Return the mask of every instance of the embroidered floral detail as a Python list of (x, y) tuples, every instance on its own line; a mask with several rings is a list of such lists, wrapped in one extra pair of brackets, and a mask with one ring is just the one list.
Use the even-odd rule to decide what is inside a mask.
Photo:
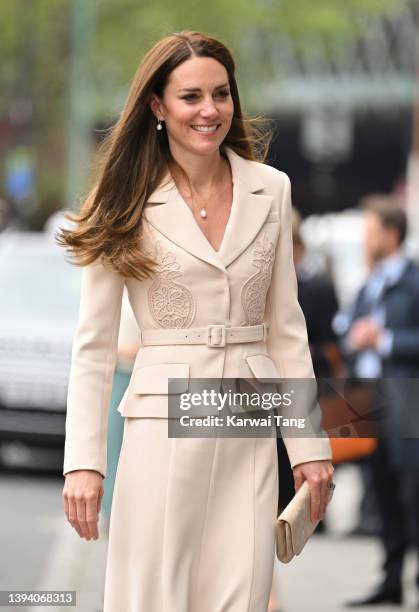
[(251, 264), (259, 270), (253, 274), (244, 284), (241, 291), (241, 296), (242, 304), (246, 317), (246, 321), (248, 325), (262, 324), (265, 306), (266, 295), (269, 287), (274, 259), (274, 246), (265, 233), (262, 238), (255, 242)]
[(165, 328), (184, 328), (190, 326), (194, 318), (196, 309), (196, 305), (192, 294), (187, 287), (175, 281), (178, 277), (182, 275), (182, 270), (180, 265), (176, 260), (175, 255), (171, 252), (162, 253), (159, 242), (157, 242), (154, 257), (158, 265), (156, 268), (156, 277), (151, 285), (148, 294), (150, 311), (157, 324)]

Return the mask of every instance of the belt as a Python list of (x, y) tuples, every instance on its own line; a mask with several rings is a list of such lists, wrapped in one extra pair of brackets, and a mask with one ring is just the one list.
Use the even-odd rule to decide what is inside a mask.
[(154, 329), (140, 329), (141, 345), (147, 345), (197, 344), (201, 344), (218, 348), (223, 347), (227, 344), (254, 342), (266, 339), (268, 327), (266, 323), (249, 326), (226, 326), (223, 324), (215, 324), (200, 328), (176, 328)]

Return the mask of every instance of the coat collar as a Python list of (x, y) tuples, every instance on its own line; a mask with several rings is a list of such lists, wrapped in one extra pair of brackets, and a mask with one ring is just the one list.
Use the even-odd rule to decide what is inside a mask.
[(226, 146), (226, 154), (231, 166), (233, 182), (233, 201), (230, 215), (219, 251), (215, 251), (196, 222), (190, 209), (181, 196), (169, 174), (149, 197), (143, 211), (144, 218), (156, 229), (171, 241), (198, 258), (224, 271), (248, 246), (254, 239), (262, 226), (270, 210), (273, 198), (269, 195), (256, 193), (266, 187), (256, 164), (242, 157)]

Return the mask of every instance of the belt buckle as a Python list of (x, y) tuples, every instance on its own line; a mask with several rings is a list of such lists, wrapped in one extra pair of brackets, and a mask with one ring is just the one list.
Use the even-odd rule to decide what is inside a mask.
[(217, 324), (213, 325), (207, 325), (207, 347), (225, 347), (226, 343), (226, 329), (224, 324)]

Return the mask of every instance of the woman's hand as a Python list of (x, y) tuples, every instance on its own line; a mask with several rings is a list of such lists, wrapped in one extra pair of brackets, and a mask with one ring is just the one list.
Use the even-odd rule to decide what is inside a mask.
[(68, 520), (75, 529), (81, 538), (88, 540), (98, 538), (98, 521), (101, 501), (104, 492), (103, 483), (103, 477), (99, 472), (91, 470), (76, 470), (66, 474), (65, 478), (65, 482), (63, 490), (64, 510)]
[(311, 506), (310, 510), (311, 514), (311, 520), (313, 523), (324, 518), (325, 514), (329, 491), (327, 487), (332, 480), (334, 469), (330, 460), (314, 460), (316, 461), (304, 462), (293, 467), (293, 473), (296, 493), (305, 480), (307, 480), (310, 490)]

